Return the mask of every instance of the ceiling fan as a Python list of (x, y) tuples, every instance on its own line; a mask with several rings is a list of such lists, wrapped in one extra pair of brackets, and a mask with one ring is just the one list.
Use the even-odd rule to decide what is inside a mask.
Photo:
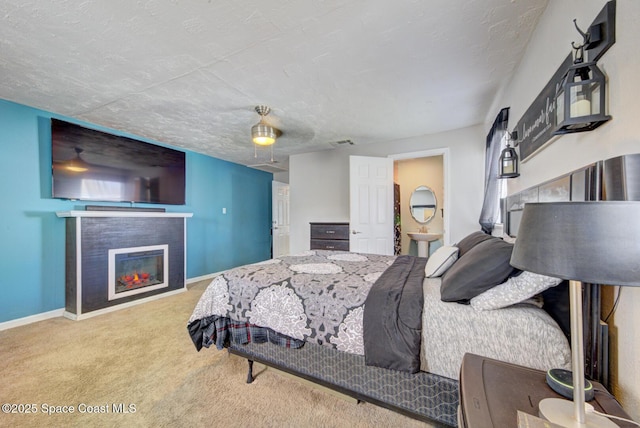
[(273, 162), (273, 146), (275, 143), (277, 138), (282, 135), (282, 132), (278, 129), (266, 122), (265, 118), (271, 111), (270, 107), (263, 105), (259, 105), (255, 107), (255, 111), (260, 115), (260, 121), (251, 128), (251, 134), (254, 145), (254, 155), (257, 159), (257, 146), (269, 146), (271, 150), (271, 162)]

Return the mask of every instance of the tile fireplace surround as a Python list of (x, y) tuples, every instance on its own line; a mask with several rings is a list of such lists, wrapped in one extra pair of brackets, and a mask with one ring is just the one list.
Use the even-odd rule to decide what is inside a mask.
[[(65, 317), (78, 320), (147, 301), (185, 291), (186, 259), (185, 243), (186, 235), (186, 220), (193, 213), (175, 213), (127, 210), (121, 211), (101, 211), (76, 211), (56, 212), (57, 216), (66, 218), (66, 256)], [(149, 281), (149, 286), (137, 278), (136, 260), (144, 258), (150, 250), (154, 257), (153, 265), (158, 265), (157, 272), (152, 272), (153, 282)], [(126, 253), (127, 262), (132, 266), (126, 277), (114, 267), (115, 254)], [(150, 273), (139, 272), (146, 280)], [(149, 266), (149, 262), (140, 262), (142, 266)], [(134, 280), (129, 274), (136, 275)]]

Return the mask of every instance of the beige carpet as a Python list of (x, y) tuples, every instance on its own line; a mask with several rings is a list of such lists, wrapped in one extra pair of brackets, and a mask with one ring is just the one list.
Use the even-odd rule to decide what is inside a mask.
[[(14, 414), (0, 413), (0, 427), (197, 427), (202, 426), (255, 427), (423, 427), (427, 425), (383, 408), (363, 403), (356, 405), (272, 370), (259, 369), (254, 384), (246, 384), (246, 361), (222, 351), (207, 349), (197, 353), (186, 331), (186, 323), (206, 284), (202, 282), (189, 288), (188, 292), (80, 321), (58, 318), (0, 332), (0, 403), (23, 404), (17, 411), (36, 410), (35, 414)], [(43, 414), (43, 410), (63, 411), (63, 406), (73, 406), (74, 413)], [(118, 409), (127, 409), (130, 413), (116, 413)]]

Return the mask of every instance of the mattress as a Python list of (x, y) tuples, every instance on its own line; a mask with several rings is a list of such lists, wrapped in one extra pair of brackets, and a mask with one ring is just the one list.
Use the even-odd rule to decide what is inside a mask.
[(423, 285), (424, 295), (424, 307), (422, 333), (421, 362), (420, 370), (454, 379), (458, 378), (463, 356), (467, 352), (540, 370), (555, 368), (571, 369), (571, 353), (568, 340), (560, 328), (547, 312), (533, 305), (524, 303), (500, 309), (480, 312), (469, 305), (442, 302), (440, 298), (440, 278), (425, 278)]

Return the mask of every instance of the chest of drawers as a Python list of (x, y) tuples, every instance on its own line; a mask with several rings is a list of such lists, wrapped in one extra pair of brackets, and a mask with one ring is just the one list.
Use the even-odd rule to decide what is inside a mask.
[(310, 223), (310, 249), (333, 250), (349, 251), (349, 223), (318, 222)]

